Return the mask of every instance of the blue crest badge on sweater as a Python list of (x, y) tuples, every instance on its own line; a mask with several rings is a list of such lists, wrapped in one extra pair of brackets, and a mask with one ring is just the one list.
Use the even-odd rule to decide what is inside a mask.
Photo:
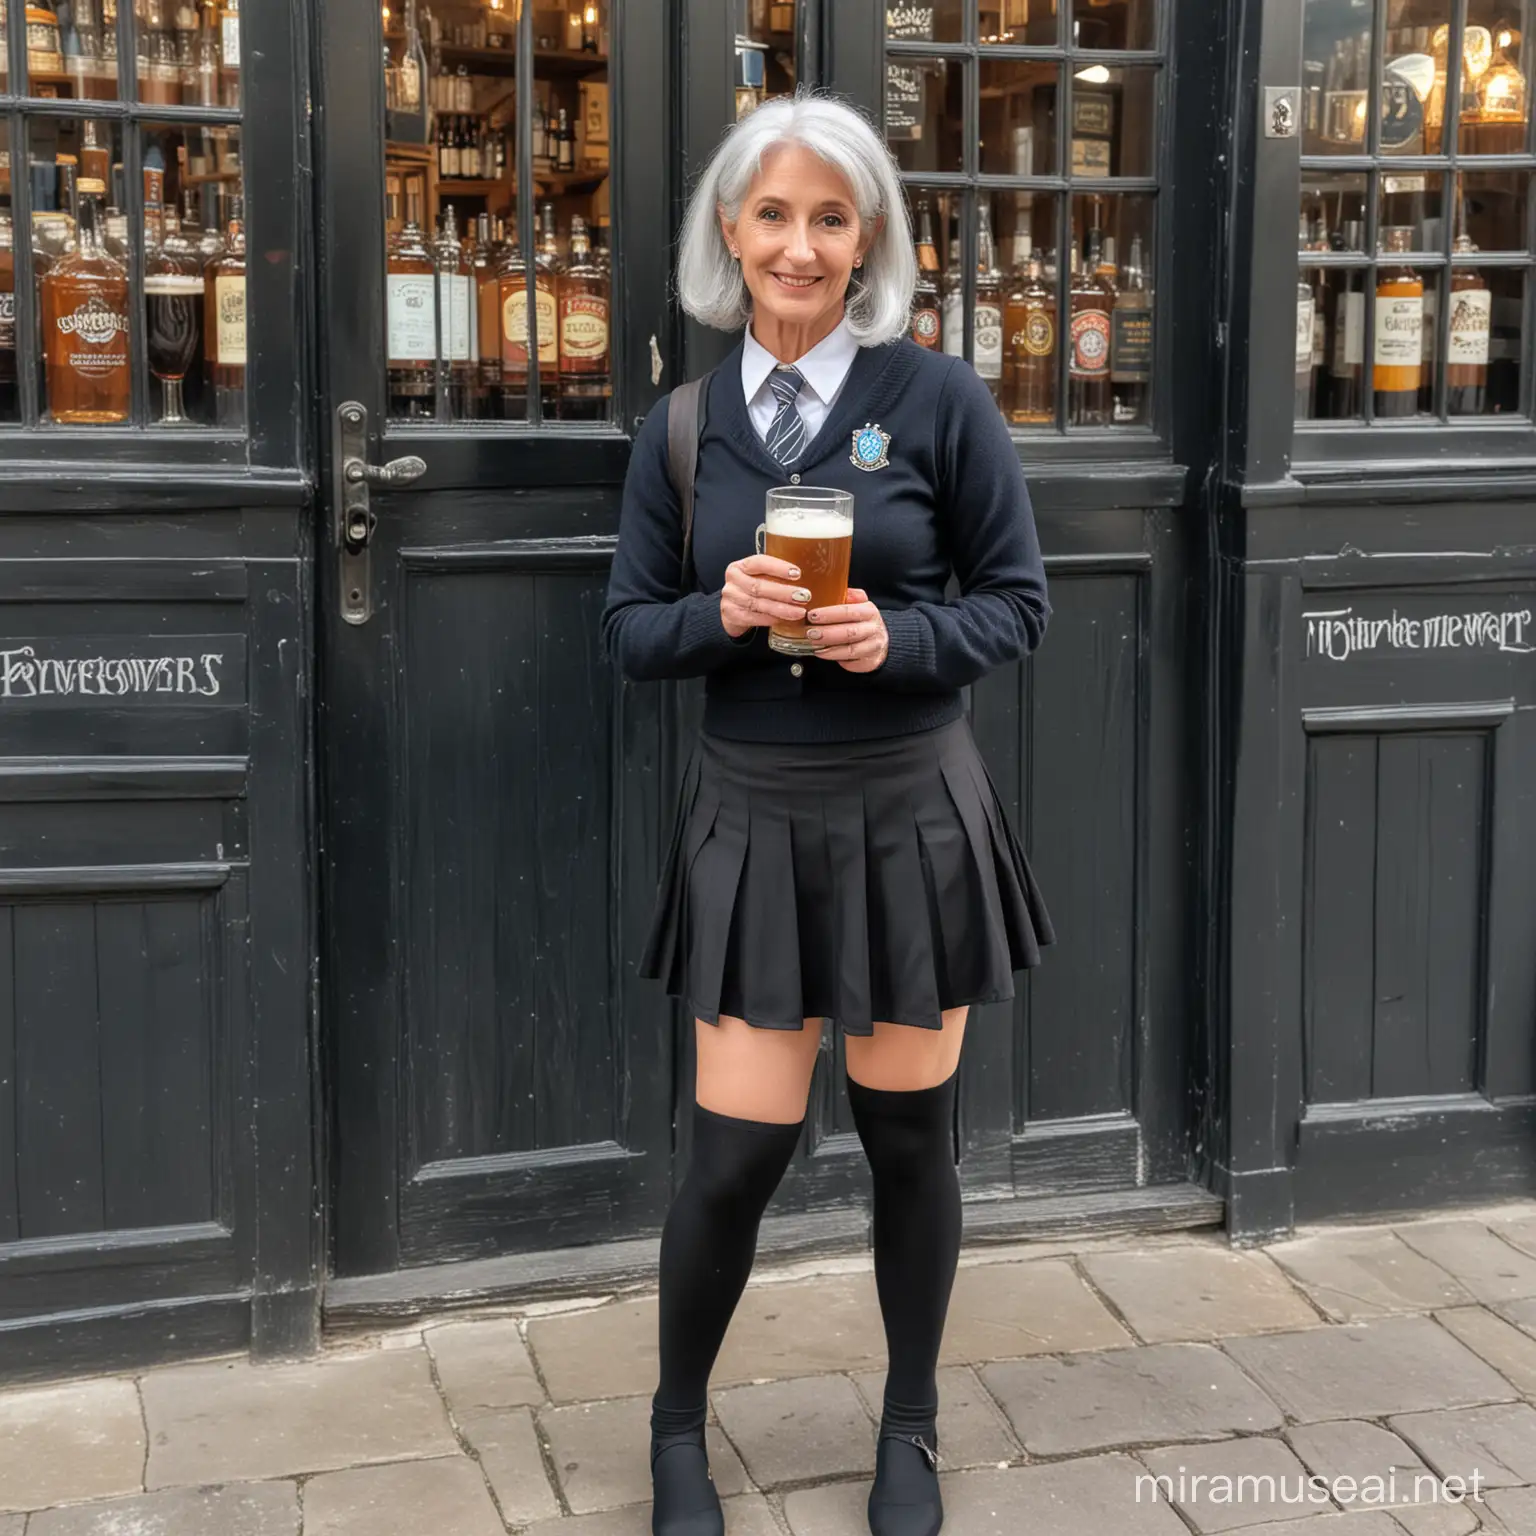
[(863, 428), (855, 430), (852, 435), (852, 451), (850, 457), (855, 467), (865, 471), (873, 471), (887, 466), (889, 462), (887, 453), (891, 440), (891, 435), (875, 424), (866, 423)]

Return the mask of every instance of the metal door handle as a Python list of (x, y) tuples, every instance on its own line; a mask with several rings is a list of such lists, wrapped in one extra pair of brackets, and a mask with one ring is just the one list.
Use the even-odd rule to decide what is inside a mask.
[(404, 456), (380, 465), (368, 464), (358, 457), (347, 458), (344, 467), (344, 474), (347, 481), (352, 484), (365, 483), (372, 486), (393, 487), (410, 484), (426, 473), (427, 463), (418, 456)]

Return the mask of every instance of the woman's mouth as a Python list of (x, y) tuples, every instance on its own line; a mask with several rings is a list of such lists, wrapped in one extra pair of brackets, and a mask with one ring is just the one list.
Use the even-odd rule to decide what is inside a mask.
[(815, 285), (823, 279), (819, 276), (795, 276), (777, 273), (771, 273), (777, 283), (792, 290), (802, 291)]

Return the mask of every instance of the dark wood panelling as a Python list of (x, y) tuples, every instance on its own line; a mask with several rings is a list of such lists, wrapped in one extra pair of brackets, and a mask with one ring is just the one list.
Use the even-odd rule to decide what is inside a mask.
[(0, 1244), (15, 1243), (20, 1237), (19, 1177), (16, 1157), (19, 1095), (15, 990), (13, 908), (4, 905), (0, 910)]
[(141, 799), (225, 799), (244, 795), (249, 765), (245, 757), (90, 757), (0, 758), (0, 803), (111, 798), (114, 802)]

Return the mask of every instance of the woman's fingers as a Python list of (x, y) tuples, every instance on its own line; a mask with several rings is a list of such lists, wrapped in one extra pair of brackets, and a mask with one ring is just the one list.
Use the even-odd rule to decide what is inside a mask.
[(874, 604), (864, 601), (813, 609), (807, 616), (812, 627), (839, 633), (851, 626), (860, 624), (880, 626), (879, 612)]

